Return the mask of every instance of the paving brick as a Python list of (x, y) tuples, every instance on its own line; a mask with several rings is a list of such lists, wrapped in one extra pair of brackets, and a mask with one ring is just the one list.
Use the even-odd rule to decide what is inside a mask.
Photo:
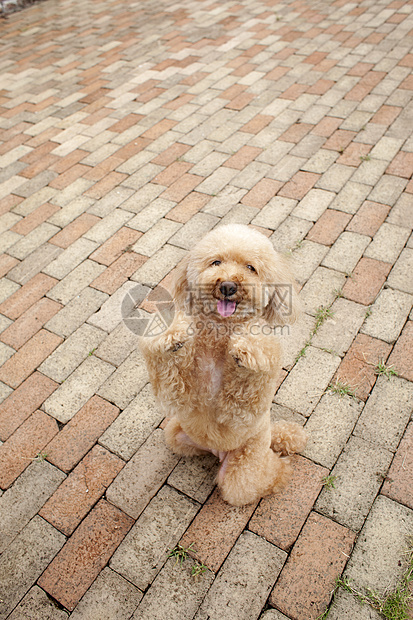
[(6, 329), (2, 333), (0, 339), (5, 343), (17, 350), (24, 344), (43, 327), (45, 323), (57, 313), (62, 306), (58, 303), (46, 298), (42, 298), (34, 304)]
[(133, 523), (132, 519), (104, 500), (101, 500), (85, 519), (70, 539), (47, 568), (38, 581), (39, 585), (68, 609), (72, 610), (97, 576), (128, 531)]
[(401, 331), (412, 306), (413, 300), (412, 296), (406, 293), (388, 288), (389, 289), (383, 289), (371, 307), (371, 313), (367, 318), (365, 323), (361, 330), (362, 333), (384, 340), (385, 342), (392, 343), (397, 339)]
[(98, 262), (108, 266), (120, 257), (124, 251), (127, 251), (137, 240), (141, 235), (141, 233), (128, 227), (122, 227), (117, 231), (91, 254), (90, 258)]
[(369, 200), (393, 206), (406, 186), (407, 182), (404, 178), (392, 175), (384, 175), (382, 177), (369, 195)]
[(319, 179), (319, 175), (314, 173), (309, 172), (299, 171), (286, 183), (278, 193), (278, 195), (300, 200), (306, 195), (317, 182)]
[(410, 208), (411, 194), (413, 190), (413, 183), (410, 181), (410, 190), (408, 186), (405, 193), (403, 193), (397, 202), (392, 208), (387, 219), (387, 223), (395, 224), (399, 226), (409, 228), (413, 228), (413, 215)]
[(210, 214), (200, 212), (196, 214), (173, 235), (170, 239), (170, 243), (179, 247), (189, 250), (195, 245), (196, 241), (204, 236), (219, 222), (218, 218)]
[[(293, 620), (300, 620), (303, 616), (309, 619), (315, 619), (323, 612), (331, 597), (336, 578), (340, 575), (346, 563), (346, 557), (350, 554), (355, 537), (353, 532), (323, 516), (315, 513), (311, 513), (302, 531), (270, 596), (270, 604), (280, 610)], [(324, 544), (319, 547), (321, 538)]]
[(143, 591), (150, 585), (164, 564), (168, 556), (168, 551), (174, 547), (190, 522), (194, 518), (199, 506), (170, 487), (165, 485), (151, 501), (148, 505), (117, 550), (110, 561), (110, 567), (127, 579)]
[(38, 226), (45, 221), (60, 209), (60, 207), (47, 202), (38, 207), (28, 215), (20, 220), (13, 228), (14, 231), (20, 234), (25, 235), (32, 231)]
[(127, 464), (107, 490), (106, 495), (109, 501), (137, 520), (151, 499), (158, 491), (180, 458), (170, 451), (165, 444), (162, 430), (156, 429)]
[(24, 285), (35, 276), (41, 272), (44, 268), (48, 266), (50, 262), (57, 258), (62, 251), (62, 249), (48, 243), (45, 243), (38, 248), (12, 269), (8, 274), (11, 279), (20, 284)]
[(296, 217), (307, 219), (314, 222), (318, 220), (322, 215), (335, 197), (334, 193), (316, 189), (311, 189), (299, 203), (292, 213)]
[(305, 356), (301, 357), (278, 390), (275, 399), (275, 403), (291, 408), (308, 417), (317, 404), (330, 382), (341, 361), (339, 357), (313, 347), (309, 347), (306, 352)]
[(6, 618), (47, 567), (50, 562), (63, 545), (65, 540), (64, 536), (45, 521), (36, 515), (3, 553), (0, 559), (0, 580), (3, 585), (2, 592), (2, 606), (1, 617)]
[(356, 543), (344, 575), (353, 581), (355, 587), (364, 591), (369, 588), (382, 593), (394, 589), (406, 567), (402, 559), (406, 549), (406, 540), (413, 526), (413, 514), (410, 509), (383, 496), (379, 496), (376, 500)]
[(367, 235), (373, 237), (384, 221), (389, 211), (389, 207), (383, 204), (366, 201), (362, 205), (347, 226), (347, 230), (357, 233)]
[(169, 614), (178, 616), (184, 620), (192, 620), (213, 580), (213, 574), (209, 571), (204, 572), (201, 579), (193, 579), (192, 570), (197, 566), (191, 559), (187, 559), (182, 567), (177, 566), (174, 559), (170, 558), (165, 565), (144, 597), (133, 616), (133, 620), (163, 620), (166, 606)]
[(312, 340), (313, 345), (322, 349), (332, 350), (336, 355), (343, 356), (349, 348), (357, 334), (365, 318), (366, 312), (365, 307), (342, 298), (338, 298), (331, 306), (331, 314), (319, 328)]
[(276, 547), (250, 532), (244, 532), (240, 537), (229, 555), (220, 572), (218, 577), (214, 582), (195, 617), (198, 620), (212, 620), (236, 614), (240, 619), (254, 618), (258, 616), (279, 573), (285, 560), (286, 555)]
[(63, 483), (48, 500), (39, 513), (44, 518), (61, 532), (68, 536), (73, 532), (80, 522), (104, 493), (106, 489), (123, 467), (124, 462), (100, 446), (94, 446), (79, 463)]
[(365, 305), (369, 305), (374, 302), (386, 280), (386, 278), (390, 271), (391, 264), (365, 257), (362, 257), (350, 277), (347, 281), (343, 289), (343, 294), (346, 298)]
[(0, 306), (0, 312), (6, 316), (14, 320), (20, 316), (29, 308), (46, 294), (55, 285), (56, 280), (43, 274), (38, 274), (8, 297)]
[(343, 231), (351, 218), (349, 214), (331, 209), (326, 209), (317, 220), (313, 227), (310, 230), (307, 236), (309, 240), (326, 245), (332, 245), (337, 239)]
[(215, 486), (215, 480), (219, 464), (215, 456), (211, 454), (205, 456), (181, 458), (177, 465), (168, 478), (168, 483), (179, 491), (190, 497), (196, 501), (204, 503), (211, 494)]
[(330, 475), (335, 476), (334, 488), (324, 488), (316, 503), (316, 509), (323, 514), (348, 527), (353, 531), (358, 532), (362, 527), (385, 477), (393, 456), (388, 450), (378, 447), (359, 437), (351, 437), (346, 445)]
[(388, 282), (389, 286), (407, 293), (413, 293), (413, 287), (411, 279), (409, 276), (413, 265), (413, 250), (405, 248), (401, 253), (388, 278)]
[(115, 261), (102, 273), (94, 280), (91, 282), (91, 286), (111, 295), (135, 273), (147, 260), (147, 257), (131, 252), (126, 252)]
[(102, 433), (107, 429), (117, 416), (119, 412), (118, 408), (97, 396), (93, 396), (66, 425), (47, 447), (47, 460), (66, 472), (70, 471), (94, 445)]
[(142, 598), (142, 593), (131, 584), (115, 572), (108, 568), (104, 568), (93, 583), (74, 610), (70, 617), (74, 620), (80, 620), (87, 617), (92, 618), (105, 616), (122, 620), (128, 620)]
[(366, 236), (344, 231), (339, 237), (323, 261), (323, 266), (347, 273), (351, 273), (357, 264), (370, 242), (370, 238)]
[(170, 220), (162, 219), (156, 224), (131, 247), (135, 252), (149, 257), (156, 253), (179, 229), (181, 227), (179, 223)]
[(314, 502), (322, 488), (322, 479), (329, 473), (328, 469), (315, 464), (305, 458), (297, 456), (293, 458), (293, 474), (288, 486), (280, 492), (267, 498), (262, 499), (249, 522), (248, 529), (284, 550), (289, 551), (300, 532), (303, 525), (311, 511)]
[(397, 259), (409, 236), (410, 230), (405, 228), (384, 222), (375, 235), (372, 242), (365, 252), (365, 256), (378, 260), (390, 263), (394, 263)]
[(196, 192), (193, 192), (188, 195), (177, 205), (168, 211), (166, 215), (167, 219), (171, 219), (175, 221), (183, 224), (190, 220), (191, 217), (203, 209), (210, 199), (207, 195)]
[(398, 377), (389, 378), (382, 376), (377, 381), (358, 421), (354, 430), (354, 434), (388, 450), (395, 451), (399, 443), (409, 419), (413, 395), (413, 387), (410, 382)]
[(41, 620), (46, 617), (49, 620), (67, 620), (68, 616), (66, 611), (58, 608), (51, 599), (47, 596), (45, 592), (35, 585), (28, 592), (14, 610), (12, 614), (9, 616), (10, 620), (24, 620), (24, 618), (30, 617), (34, 620)]
[(397, 451), (382, 488), (382, 493), (386, 496), (413, 509), (413, 496), (411, 484), (411, 479), (413, 468), (412, 450), (413, 434), (413, 426), (411, 422), (405, 432)]
[(91, 260), (86, 259), (79, 265), (69, 273), (49, 291), (48, 296), (56, 301), (65, 305), (71, 301), (77, 296), (94, 280), (104, 271), (105, 267)]
[(8, 248), (8, 253), (18, 259), (22, 260), (29, 256), (34, 251), (49, 240), (55, 234), (59, 231), (58, 227), (53, 225), (48, 222), (44, 222), (37, 227), (21, 239), (11, 247)]
[(186, 548), (193, 544), (190, 554), (214, 572), (218, 571), (236, 541), (248, 522), (255, 508), (257, 503), (240, 508), (231, 506), (223, 501), (217, 488), (205, 504), (181, 539), (180, 544)]
[(62, 341), (60, 337), (43, 329), (38, 332), (29, 340), (6, 362), (5, 362), (0, 370), (0, 379), (13, 388), (17, 388)]
[(15, 480), (37, 456), (58, 432), (57, 422), (42, 411), (35, 411), (0, 447), (0, 463), (1, 467), (0, 482), (1, 488), (5, 489), (9, 487)]
[(136, 396), (148, 381), (148, 377), (145, 363), (142, 355), (139, 350), (134, 350), (120, 366), (115, 371), (112, 376), (105, 381), (97, 391), (100, 396), (114, 403), (122, 409), (126, 407)]
[(330, 269), (323, 267), (318, 267), (303, 288), (301, 292), (301, 298), (305, 311), (310, 314), (315, 314), (318, 308), (330, 306), (336, 298), (337, 294), (342, 288), (346, 280), (345, 275)]
[(50, 240), (51, 243), (65, 249), (67, 248), (84, 234), (100, 220), (97, 216), (87, 213), (82, 213), (79, 217), (72, 221), (53, 237)]
[(98, 311), (98, 310), (108, 298), (108, 295), (90, 287), (86, 287), (78, 296), (73, 299), (45, 324), (47, 329), (64, 337), (68, 336), (72, 333), (79, 327), (92, 315)]
[(408, 321), (405, 325), (401, 334), (397, 341), (389, 358), (387, 365), (397, 371), (398, 375), (412, 381), (413, 379), (412, 339), (413, 335), (413, 326), (411, 321)]
[(311, 223), (309, 221), (289, 215), (280, 225), (275, 231), (271, 238), (275, 248), (281, 252), (289, 252), (295, 249), (305, 237), (311, 227)]

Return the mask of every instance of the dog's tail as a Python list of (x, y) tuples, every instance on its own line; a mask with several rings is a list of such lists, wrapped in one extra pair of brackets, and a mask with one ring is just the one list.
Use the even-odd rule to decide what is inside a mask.
[(307, 435), (303, 428), (298, 423), (281, 420), (274, 423), (271, 430), (271, 447), (274, 452), (280, 453), (284, 456), (299, 452), (304, 449), (307, 442)]

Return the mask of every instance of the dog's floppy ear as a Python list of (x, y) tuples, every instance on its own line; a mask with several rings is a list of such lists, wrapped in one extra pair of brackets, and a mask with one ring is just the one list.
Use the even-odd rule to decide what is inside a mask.
[(174, 279), (172, 283), (172, 296), (174, 301), (178, 308), (184, 309), (186, 304), (188, 293), (189, 286), (188, 281), (188, 275), (187, 273), (190, 260), (188, 254), (179, 264), (176, 269), (175, 275)]
[(301, 307), (298, 295), (298, 288), (292, 272), (288, 258), (276, 252), (267, 265), (267, 270), (263, 284), (264, 304), (263, 313), (263, 317), (268, 324), (278, 326), (294, 324), (301, 312)]

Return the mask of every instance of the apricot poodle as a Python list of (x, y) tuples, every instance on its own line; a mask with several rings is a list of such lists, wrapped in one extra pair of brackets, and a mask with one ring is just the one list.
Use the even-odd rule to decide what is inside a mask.
[(174, 452), (183, 455), (199, 455), (211, 452), (221, 461), (217, 482), (224, 500), (233, 505), (240, 506), (253, 502), (285, 485), (291, 472), (288, 455), (302, 450), (306, 442), (305, 432), (298, 424), (282, 421), (270, 424), (270, 408), (281, 364), (281, 352), (277, 332), (280, 326), (294, 323), (299, 311), (296, 286), (285, 258), (276, 253), (271, 242), (257, 230), (241, 225), (222, 225), (208, 233), (178, 266), (173, 293), (175, 312), (172, 324), (162, 334), (152, 338), (141, 338), (141, 345), (156, 398), (169, 418), (165, 431), (166, 442)]

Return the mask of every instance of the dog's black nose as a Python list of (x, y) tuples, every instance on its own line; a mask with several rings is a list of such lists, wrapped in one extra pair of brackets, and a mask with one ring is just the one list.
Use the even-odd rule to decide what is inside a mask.
[(233, 282), (229, 281), (225, 281), (221, 283), (220, 287), (220, 291), (225, 297), (229, 297), (233, 295), (237, 292), (237, 284)]

